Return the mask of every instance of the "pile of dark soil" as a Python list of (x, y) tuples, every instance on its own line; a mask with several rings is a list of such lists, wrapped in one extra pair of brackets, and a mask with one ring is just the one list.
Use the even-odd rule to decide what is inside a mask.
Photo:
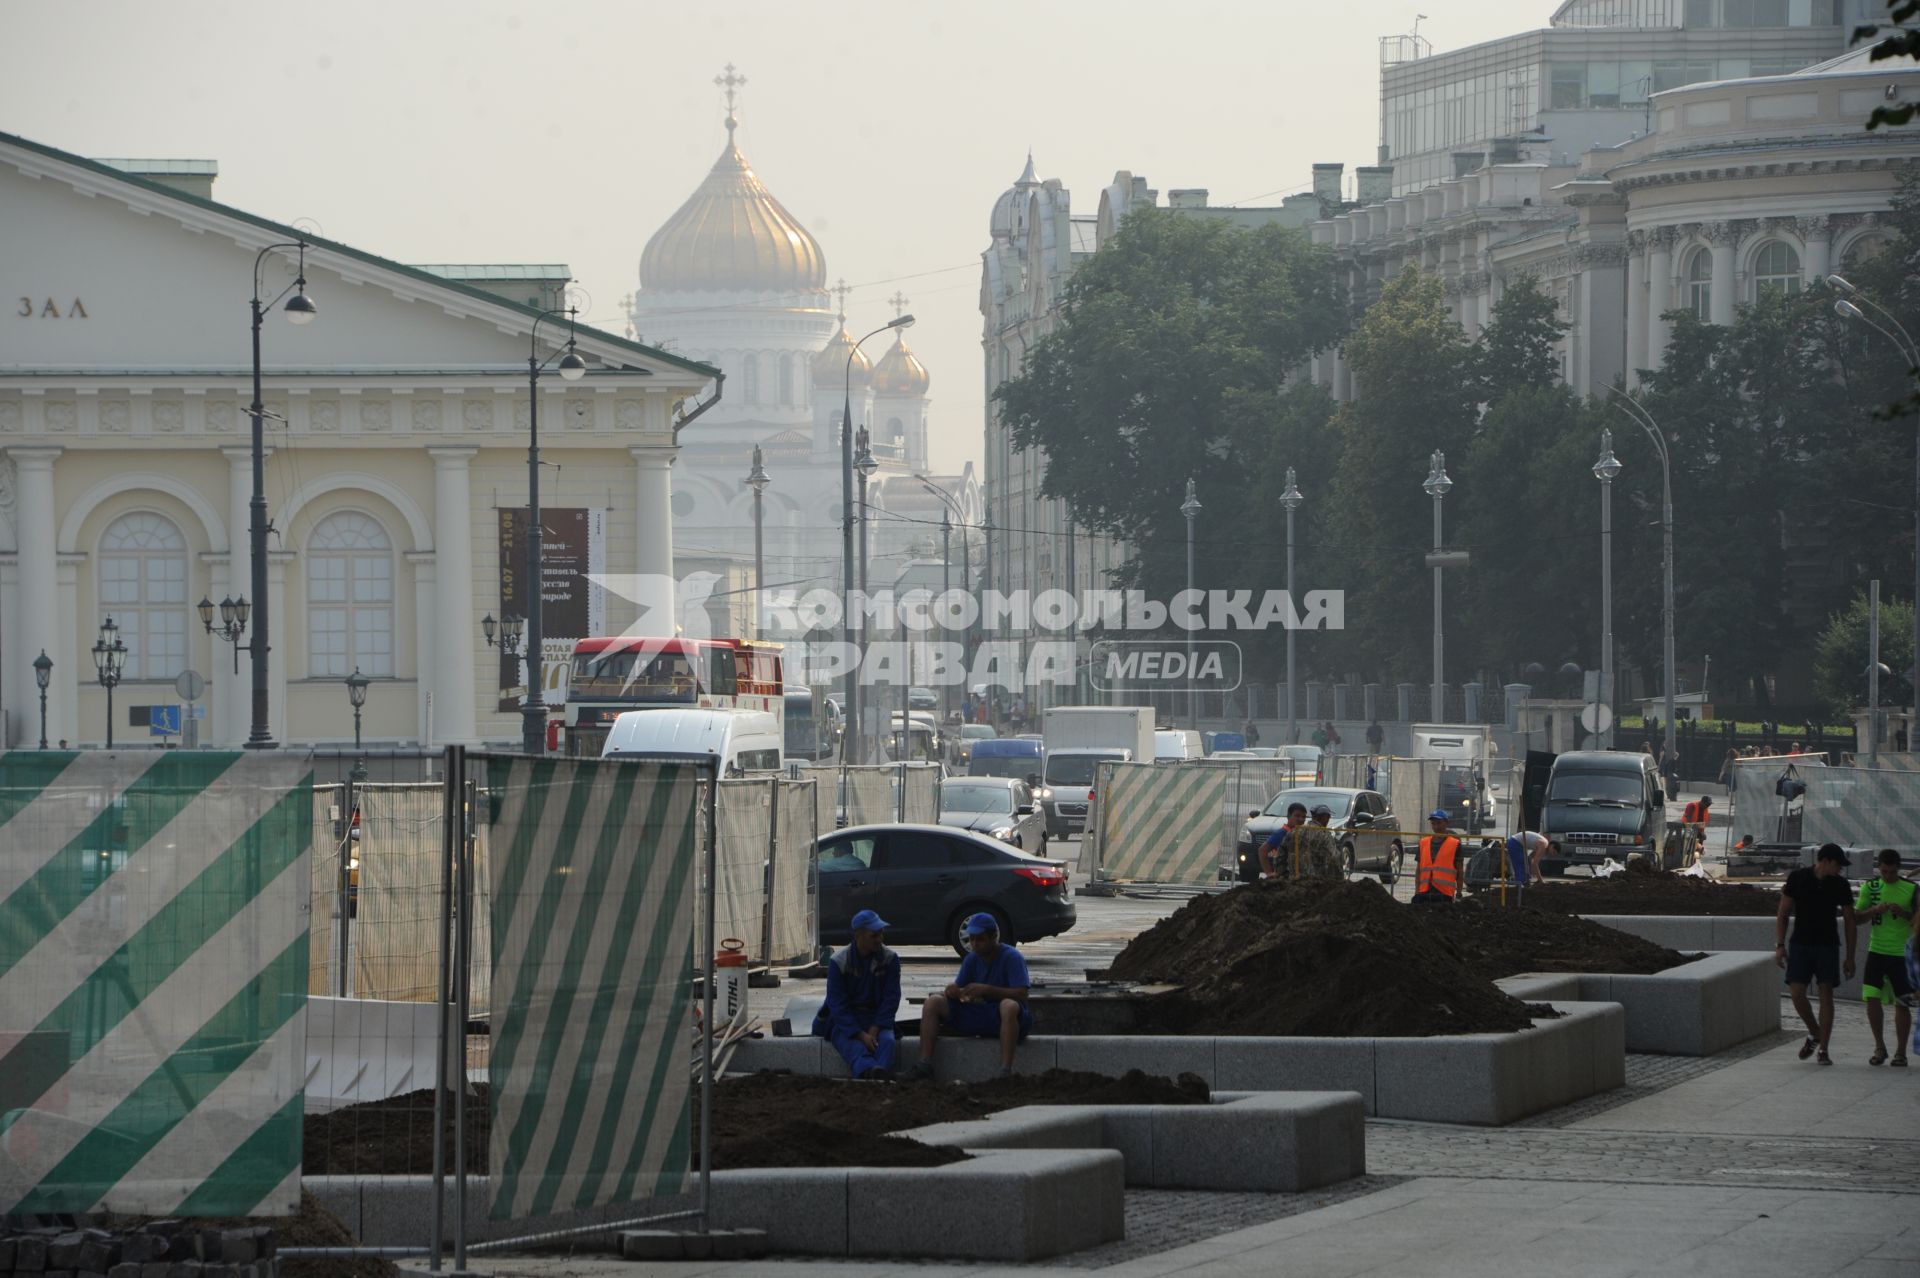
[(1654, 869), (1643, 862), (1631, 862), (1622, 873), (1603, 878), (1551, 881), (1546, 887), (1527, 892), (1526, 902), (1530, 908), (1569, 914), (1768, 916), (1775, 914), (1780, 899), (1777, 890), (1752, 885), (1720, 883), (1698, 877)]
[[(1174, 1082), (1133, 1071), (1118, 1079), (1090, 1073), (1056, 1070), (968, 1085), (853, 1083), (843, 1080), (764, 1074), (720, 1081), (714, 1092), (714, 1165), (716, 1169), (806, 1166), (935, 1166), (963, 1159), (961, 1151), (923, 1145), (887, 1134), (940, 1122), (972, 1120), (1000, 1110), (1035, 1104), (1205, 1104), (1209, 1095), (1205, 1082), (1189, 1074)], [(427, 1174), (432, 1164), (432, 1091), (427, 1090), (306, 1118), (304, 1163), (307, 1174)], [(473, 1173), (487, 1172), (488, 1111), (484, 1085), (468, 1100), (467, 1164)], [(453, 1167), (450, 1116), (445, 1165)], [(698, 1150), (698, 1111), (695, 1107), (694, 1149)]]
[[(1474, 972), (1491, 980), (1527, 972), (1559, 972), (1645, 974), (1660, 972), (1695, 958), (1585, 919), (1527, 908), (1501, 908), (1484, 894), (1449, 909), (1420, 910), (1420, 922), (1444, 940)], [(1534, 897), (1545, 893), (1529, 893), (1529, 907)]]
[(1148, 999), (1137, 1032), (1232, 1035), (1409, 1037), (1520, 1030), (1551, 1010), (1527, 1005), (1499, 990), (1411, 908), (1398, 903), (1375, 881), (1255, 884), (1196, 899), (1127, 945), (1108, 972), (1114, 979), (1182, 985), (1182, 989)]

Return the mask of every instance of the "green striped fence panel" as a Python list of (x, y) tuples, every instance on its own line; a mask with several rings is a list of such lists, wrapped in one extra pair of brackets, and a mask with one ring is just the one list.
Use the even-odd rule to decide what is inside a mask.
[(0, 755), (0, 1215), (99, 1212), (225, 1216), (290, 1214), (298, 1208), (311, 898), (312, 770), (306, 755), (250, 752), (15, 752)]
[[(1920, 774), (1909, 770), (1807, 767), (1798, 771), (1807, 788), (1804, 798), (1802, 835), (1805, 843), (1836, 843), (1850, 847), (1891, 847), (1911, 857), (1916, 851), (1915, 831), (1920, 829)], [(1864, 875), (1872, 872), (1856, 869), (1854, 873)]]
[(1230, 793), (1231, 770), (1224, 768), (1174, 767), (1150, 764), (1118, 764), (1100, 799), (1102, 804), (1101, 865), (1106, 877), (1116, 880), (1198, 885), (1215, 881), (1223, 861), (1222, 821)]
[(490, 1088), (492, 1217), (522, 1218), (680, 1192), (688, 1173), (690, 1068), (687, 1039), (696, 893), (698, 770), (685, 764), (501, 757), (486, 759), (491, 847), (493, 996)]

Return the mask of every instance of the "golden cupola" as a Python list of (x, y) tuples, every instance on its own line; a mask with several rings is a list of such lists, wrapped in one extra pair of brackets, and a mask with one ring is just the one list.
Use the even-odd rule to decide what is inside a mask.
[(818, 243), (759, 180), (734, 142), (735, 119), (730, 110), (726, 120), (728, 142), (708, 175), (688, 199), (647, 242), (639, 265), (643, 290), (665, 292), (750, 291), (757, 292), (818, 293), (825, 288), (824, 258)]
[(893, 345), (874, 368), (872, 384), (876, 396), (924, 396), (930, 387), (930, 377), (925, 367), (911, 351), (904, 338), (904, 334), (900, 334)]
[[(854, 385), (866, 385), (873, 375), (875, 367), (864, 352), (858, 350), (845, 322), (845, 317), (842, 313), (838, 331), (825, 347), (812, 358), (812, 379), (816, 385), (839, 385), (848, 380)], [(850, 366), (848, 360), (850, 352), (852, 357)]]

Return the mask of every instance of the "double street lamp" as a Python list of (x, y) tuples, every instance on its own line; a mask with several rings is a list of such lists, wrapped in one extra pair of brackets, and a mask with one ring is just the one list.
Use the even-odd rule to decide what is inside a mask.
[(1654, 446), (1662, 468), (1663, 495), (1662, 514), (1663, 542), (1663, 677), (1665, 685), (1664, 712), (1665, 721), (1663, 747), (1669, 766), (1673, 766), (1677, 758), (1675, 718), (1675, 674), (1673, 511), (1670, 458), (1667, 442), (1659, 426), (1644, 407), (1614, 384), (1607, 387), (1615, 395), (1617, 406), (1644, 429)]
[[(1612, 449), (1610, 430), (1603, 428), (1600, 455), (1591, 471), (1600, 482), (1602, 494), (1601, 513), (1602, 632), (1600, 686), (1596, 700), (1611, 705), (1615, 695), (1613, 691), (1614, 669), (1613, 604), (1611, 562), (1611, 486), (1623, 468)], [(1605, 718), (1596, 720), (1602, 748), (1611, 748), (1614, 741), (1610, 712), (1595, 712)]]
[[(1826, 276), (1827, 284), (1845, 296), (1835, 301), (1834, 310), (1841, 317), (1867, 324), (1892, 342), (1908, 362), (1911, 376), (1920, 373), (1920, 347), (1894, 315), (1837, 273)], [(1915, 508), (1915, 615), (1920, 617), (1920, 415), (1916, 415)], [(1916, 736), (1920, 734), (1920, 676), (1914, 680), (1912, 716), (1908, 736), (1909, 749), (1915, 749)], [(1885, 324), (1869, 315), (1860, 304), (1872, 310)], [(1914, 664), (1920, 668), (1920, 656)]]
[[(547, 309), (535, 318), (529, 337), (528, 375), (529, 381), (528, 512), (524, 587), (526, 595), (525, 644), (527, 677), (526, 696), (522, 703), (522, 750), (528, 755), (545, 753), (547, 715), (544, 692), (543, 647), (543, 546), (539, 491), (539, 449), (538, 426), (539, 378), (548, 365), (555, 365), (562, 380), (575, 382), (584, 376), (588, 366), (577, 353), (574, 329), (577, 307)], [(563, 314), (568, 317), (569, 335), (565, 345), (542, 359), (538, 350), (540, 323)]]
[[(857, 454), (852, 465), (858, 476), (857, 507), (859, 519), (857, 589), (863, 600), (868, 591), (869, 553), (869, 524), (867, 492), (869, 482), (878, 469), (878, 462), (871, 452), (869, 432), (864, 425), (857, 433)], [(880, 741), (881, 725), (877, 718), (874, 723), (875, 741)], [(858, 650), (864, 654), (866, 644), (864, 628)], [(857, 666), (852, 678), (856, 687), (859, 670)], [(855, 754), (852, 761), (859, 762), (862, 756)], [(867, 708), (860, 705), (858, 713), (865, 713)]]
[[(1295, 470), (1290, 466), (1286, 473), (1286, 487), (1278, 500), (1285, 511), (1286, 525), (1286, 587), (1289, 611), (1296, 611), (1294, 574), (1295, 558), (1295, 513), (1305, 500), (1297, 485)], [(1298, 729), (1296, 704), (1295, 627), (1289, 625), (1286, 636), (1286, 669), (1288, 742), (1298, 743)]]
[[(915, 322), (912, 314), (903, 314), (870, 332), (851, 344), (847, 354), (843, 383), (843, 415), (841, 437), (842, 492), (843, 644), (849, 656), (854, 649), (855, 624), (853, 598), (856, 590), (854, 532), (856, 513), (854, 502), (854, 433), (851, 418), (851, 365), (862, 343), (889, 330), (908, 328)], [(859, 756), (859, 670), (851, 667), (847, 673), (844, 702), (847, 723), (842, 755), (843, 760), (857, 760)]]
[(1445, 470), (1444, 452), (1436, 450), (1431, 454), (1429, 475), (1423, 483), (1423, 490), (1433, 499), (1433, 546), (1434, 550), (1433, 579), (1433, 677), (1430, 698), (1430, 712), (1435, 722), (1445, 722), (1445, 700), (1443, 676), (1444, 662), (1443, 626), (1442, 622), (1443, 570), (1439, 557), (1443, 546), (1442, 525), (1442, 501), (1453, 485)]
[[(261, 334), (265, 313), (286, 296), (283, 310), (290, 323), (302, 326), (317, 317), (317, 308), (305, 292), (304, 263), (305, 240), (270, 244), (258, 252), (253, 270), (253, 294), (250, 304), (252, 369), (251, 432), (251, 486), (249, 532), (250, 582), (256, 616), (253, 639), (246, 646), (251, 658), (251, 723), (247, 748), (274, 748), (269, 726), (269, 616), (267, 538), (269, 530), (264, 484), (264, 407), (262, 391)], [(268, 302), (261, 302), (261, 268), (268, 253), (294, 247), (300, 256), (296, 279)], [(207, 622), (211, 607), (202, 602), (203, 623)], [(237, 673), (238, 632), (228, 640), (234, 643)]]
[(113, 749), (113, 690), (121, 681), (128, 650), (122, 641), (119, 628), (110, 615), (102, 623), (92, 652), (96, 666), (97, 681), (106, 691), (106, 748)]
[(39, 750), (47, 750), (47, 695), (53, 663), (43, 649), (32, 664), (39, 697)]
[(244, 595), (239, 598), (224, 597), (218, 606), (220, 622), (217, 628), (214, 621), (215, 605), (204, 596), (196, 607), (207, 633), (229, 643), (233, 650), (234, 674), (238, 675), (238, 655), (243, 646), (239, 642), (246, 630), (251, 609)]

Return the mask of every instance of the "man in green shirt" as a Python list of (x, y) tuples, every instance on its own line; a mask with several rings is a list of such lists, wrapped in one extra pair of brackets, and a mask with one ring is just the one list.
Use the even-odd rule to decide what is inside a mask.
[(1901, 855), (1892, 848), (1882, 850), (1876, 857), (1877, 877), (1861, 884), (1855, 905), (1856, 919), (1870, 924), (1868, 954), (1862, 977), (1862, 992), (1876, 1046), (1869, 1063), (1877, 1066), (1889, 1060), (1883, 1034), (1883, 1005), (1889, 1001), (1895, 1004), (1895, 1047), (1891, 1063), (1902, 1068), (1908, 1064), (1906, 1048), (1912, 1025), (1911, 1005), (1914, 993), (1905, 965), (1905, 945), (1911, 930), (1917, 891), (1915, 884), (1900, 877)]

